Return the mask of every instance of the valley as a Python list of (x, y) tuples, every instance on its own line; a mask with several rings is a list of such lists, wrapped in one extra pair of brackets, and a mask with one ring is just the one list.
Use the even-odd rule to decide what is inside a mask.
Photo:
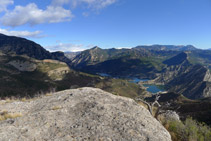
[[(0, 96), (2, 101), (15, 101), (18, 99), (29, 99), (29, 101), (45, 96), (51, 95), (56, 92), (70, 89), (73, 90), (79, 90), (83, 87), (91, 87), (100, 89), (111, 93), (114, 95), (131, 98), (141, 105), (145, 107), (152, 105), (159, 93), (160, 97), (158, 100), (162, 107), (156, 106), (152, 107), (151, 115), (158, 119), (164, 115), (160, 111), (176, 111), (183, 122), (189, 117), (191, 117), (199, 122), (203, 122), (210, 126), (211, 122), (209, 117), (210, 113), (211, 81), (209, 51), (200, 50), (192, 46), (167, 46), (163, 45), (144, 46), (140, 46), (129, 49), (103, 49), (96, 47), (77, 53), (49, 52), (39, 45), (31, 41), (22, 38), (16, 37), (5, 36), (1, 34), (4, 40), (0, 40)], [(136, 100), (140, 98), (141, 102)]]
[[(166, 110), (173, 110), (178, 113), (182, 120), (184, 120), (191, 117), (201, 122), (204, 122), (210, 126), (210, 105), (211, 89), (210, 68), (209, 64), (211, 63), (206, 54), (211, 51), (197, 49), (191, 46), (185, 47), (170, 46), (167, 50), (164, 45), (162, 50), (159, 49), (163, 46), (147, 46), (150, 48), (144, 47), (137, 47), (130, 49), (108, 49), (104, 50), (97, 47), (87, 50), (76, 56), (72, 60), (71, 66), (75, 69), (89, 73), (101, 75), (105, 77), (118, 78), (125, 79), (130, 82), (137, 84), (149, 94), (147, 95), (139, 95), (139, 97), (145, 97), (147, 102), (147, 98), (157, 93), (161, 93), (161, 99), (165, 98), (165, 102), (159, 101), (162, 105), (170, 104)], [(102, 51), (106, 57), (99, 59)], [(194, 54), (201, 54), (199, 60)], [(178, 94), (178, 98), (175, 97), (173, 96)], [(202, 104), (208, 106), (199, 106)]]
[(0, 141), (211, 141), (211, 27), (211, 0), (129, 0), (0, 0)]
[[(207, 59), (208, 57), (206, 54), (211, 51), (199, 50), (192, 46), (167, 46), (155, 45), (153, 46), (140, 46), (130, 49), (107, 49), (105, 50), (98, 47), (93, 48), (82, 52), (78, 55), (71, 59), (71, 67), (77, 70), (93, 74), (104, 74), (104, 76), (110, 76), (110, 77), (127, 79), (130, 78), (145, 79), (152, 80), (142, 83), (145, 85), (165, 85), (165, 89), (171, 91), (184, 94), (187, 98), (194, 99), (198, 99), (208, 97), (210, 97), (210, 89), (209, 91), (210, 83), (210, 70)], [(203, 61), (196, 60), (193, 54), (197, 54), (201, 56), (200, 59), (205, 60)], [(193, 63), (194, 58), (196, 61)]]

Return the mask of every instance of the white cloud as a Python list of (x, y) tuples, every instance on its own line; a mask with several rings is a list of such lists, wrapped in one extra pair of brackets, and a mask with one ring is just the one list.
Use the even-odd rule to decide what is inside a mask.
[(47, 6), (46, 10), (39, 9), (35, 3), (31, 3), (25, 6), (15, 6), (14, 10), (10, 11), (7, 11), (5, 15), (1, 18), (0, 22), (4, 25), (7, 26), (11, 26), (13, 27), (22, 25), (27, 24), (33, 25), (45, 23), (54, 23), (66, 21), (70, 21), (73, 17), (73, 16), (70, 10), (64, 9), (63, 7), (59, 6), (51, 6), (53, 5)]
[(131, 49), (133, 47), (117, 47), (114, 49)]
[(95, 10), (99, 10), (108, 6), (112, 4), (113, 4), (119, 0), (70, 0), (71, 4), (75, 7), (78, 5), (82, 4), (86, 4), (89, 6), (87, 7)]
[(14, 3), (14, 1), (12, 0), (0, 0), (0, 12), (5, 11), (7, 11), (7, 6)]
[[(16, 5), (13, 10), (8, 10), (7, 7), (9, 4), (13, 4), (15, 2), (12, 0), (0, 0), (0, 12), (4, 11), (5, 12), (3, 16), (1, 17), (0, 22), (2, 24), (5, 26), (9, 26), (14, 27), (24, 25), (26, 24), (33, 25), (41, 24), (46, 23), (56, 23), (60, 22), (69, 21), (74, 17), (70, 9), (67, 9), (62, 6), (72, 3), (71, 4), (75, 7), (79, 6), (77, 5), (82, 5), (89, 9), (93, 10), (97, 10), (97, 11), (110, 5), (118, 1), (119, 0), (52, 0), (50, 5), (45, 8), (47, 9), (41, 9), (34, 3), (29, 3), (28, 5), (24, 6)], [(84, 16), (88, 16), (88, 12), (84, 12), (83, 14)]]
[(30, 37), (39, 38), (43, 36), (39, 34), (42, 32), (40, 31), (36, 31), (32, 32), (26, 31), (10, 31), (5, 29), (1, 29), (0, 27), (0, 33), (10, 36), (26, 37)]
[(84, 47), (84, 46), (85, 45), (81, 44), (76, 45), (78, 44), (64, 43), (59, 43), (58, 45), (46, 46), (45, 48), (50, 51), (52, 52), (57, 51), (69, 52), (67, 51), (75, 52), (82, 51), (88, 49), (88, 47)]

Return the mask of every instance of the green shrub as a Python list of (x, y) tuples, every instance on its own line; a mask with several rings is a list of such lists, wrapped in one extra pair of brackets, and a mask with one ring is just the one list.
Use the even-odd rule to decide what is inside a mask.
[(165, 124), (166, 129), (169, 131), (172, 137), (172, 140), (177, 141), (211, 141), (211, 128), (203, 123), (200, 123), (196, 121), (191, 118), (187, 118), (184, 122), (176, 121), (167, 121)]

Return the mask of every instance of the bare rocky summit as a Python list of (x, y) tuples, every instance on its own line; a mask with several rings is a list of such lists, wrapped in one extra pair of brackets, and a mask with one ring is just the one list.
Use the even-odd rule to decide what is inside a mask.
[(82, 88), (63, 91), (25, 102), (17, 101), (9, 103), (5, 101), (0, 102), (0, 110), (6, 110), (10, 113), (21, 113), (22, 116), (17, 118), (0, 121), (0, 141), (30, 141), (35, 140), (39, 141), (46, 140), (55, 140), (59, 141), (68, 140), (116, 140), (127, 141), (125, 140), (142, 141), (146, 140), (155, 141), (167, 141), (171, 140), (170, 134), (168, 132), (156, 119), (152, 117), (148, 110), (147, 110), (142, 106), (138, 105), (134, 100), (127, 98), (113, 95), (99, 89), (85, 87), (87, 88)]

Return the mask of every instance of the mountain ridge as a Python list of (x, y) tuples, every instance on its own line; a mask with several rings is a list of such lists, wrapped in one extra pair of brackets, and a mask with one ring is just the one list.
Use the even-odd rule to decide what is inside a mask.
[(142, 46), (138, 46), (134, 48), (138, 49), (142, 48), (140, 49), (156, 50), (169, 50), (182, 51), (186, 51), (197, 50), (197, 48), (192, 45), (185, 45), (187, 46), (183, 45), (151, 45), (145, 46), (147, 45), (140, 45)]
[(2, 34), (0, 34), (0, 51), (7, 54), (10, 53), (14, 53), (18, 55), (26, 55), (33, 58), (40, 60), (47, 59), (53, 59), (65, 62), (69, 64), (70, 62), (70, 61), (66, 56), (65, 58), (64, 53), (61, 58), (61, 53), (59, 58), (57, 55), (59, 53), (51, 53), (45, 49), (40, 45), (30, 40), (24, 38), (13, 36), (9, 36)]
[[(129, 78), (137, 77), (141, 79), (155, 79), (154, 83), (155, 82), (159, 84), (165, 84), (168, 90), (177, 92), (182, 93), (189, 98), (196, 99), (211, 96), (211, 92), (209, 88), (211, 83), (204, 81), (207, 75), (209, 76), (209, 72), (207, 71), (211, 68), (206, 64), (210, 65), (209, 60), (210, 55), (209, 54), (210, 52), (205, 51), (196, 49), (192, 50), (181, 51), (157, 50), (151, 50), (140, 48), (124, 49), (120, 50), (112, 49), (107, 49), (93, 48), (82, 52), (77, 56), (73, 60), (73, 68), (82, 71), (95, 74), (102, 73), (108, 74), (114, 77), (118, 77)], [(105, 58), (101, 59), (97, 56), (101, 56), (102, 51), (104, 54)], [(200, 57), (193, 57), (195, 53)], [(205, 61), (202, 64), (200, 63), (202, 59)], [(86, 62), (82, 61), (86, 58)], [(197, 68), (197, 72), (193, 71)], [(84, 54), (87, 57), (83, 58)], [(182, 80), (185, 78), (187, 80)], [(195, 92), (192, 91), (195, 90)]]

